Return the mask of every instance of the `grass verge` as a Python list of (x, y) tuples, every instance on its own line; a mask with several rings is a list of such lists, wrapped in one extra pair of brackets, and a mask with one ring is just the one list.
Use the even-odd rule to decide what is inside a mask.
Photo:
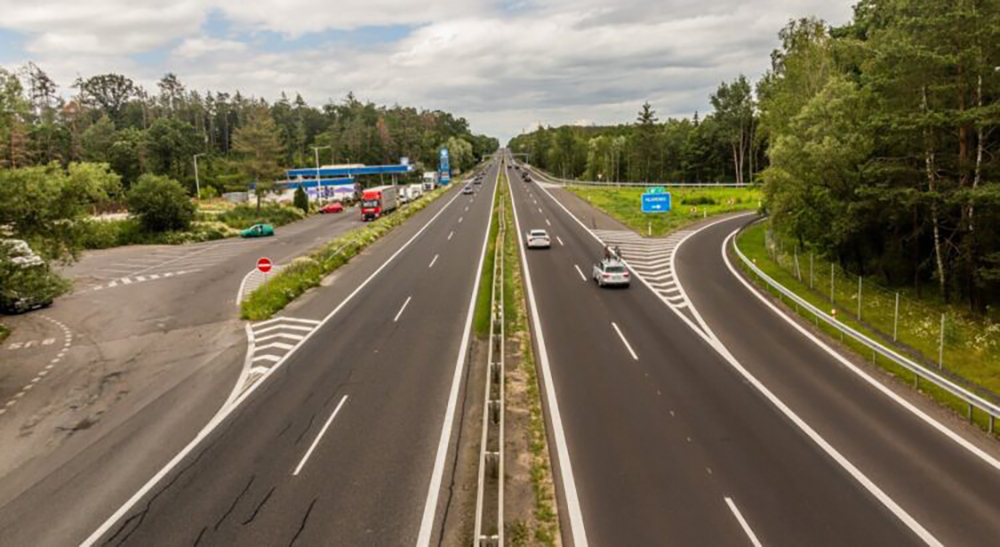
[(657, 236), (664, 235), (708, 216), (732, 212), (758, 210), (763, 193), (756, 187), (741, 188), (699, 188), (667, 187), (672, 199), (672, 212), (657, 214), (643, 214), (640, 209), (642, 195), (646, 189), (637, 187), (610, 187), (569, 186), (565, 188), (607, 214), (617, 219), (639, 234)]
[(490, 230), (487, 245), (487, 249), (483, 264), (473, 321), (474, 331), (477, 337), (485, 338), (489, 335), (490, 319), (490, 307), (492, 296), (492, 281), (495, 258), (496, 241), (499, 228), (499, 223), (497, 219), (497, 212), (505, 190), (501, 184), (497, 184), (496, 195), (491, 213)]
[(404, 205), (394, 213), (355, 229), (329, 242), (319, 249), (293, 261), (250, 294), (241, 304), (241, 318), (253, 321), (266, 320), (311, 288), (319, 285), (322, 279), (345, 264), (370, 245), (403, 223), (410, 217), (425, 208), (448, 190), (450, 186), (434, 190), (419, 200)]
[(92, 250), (139, 244), (161, 244), (174, 245), (209, 241), (238, 236), (240, 230), (258, 223), (269, 223), (275, 226), (282, 226), (305, 218), (306, 216), (301, 210), (290, 206), (269, 204), (262, 206), (259, 214), (254, 205), (238, 205), (217, 214), (199, 212), (188, 230), (181, 231), (151, 232), (144, 230), (136, 218), (128, 218), (117, 220), (87, 220), (78, 224), (80, 242), (83, 249)]
[[(787, 259), (782, 259), (780, 254), (773, 255), (769, 252), (765, 234), (766, 223), (758, 223), (741, 232), (737, 240), (740, 250), (765, 273), (779, 283), (813, 305), (824, 310), (837, 309), (837, 317), (846, 325), (897, 350), (900, 354), (909, 354), (928, 366), (935, 366), (937, 347), (934, 346), (935, 357), (930, 359), (913, 348), (922, 346), (918, 341), (913, 347), (892, 345), (891, 336), (873, 327), (867, 320), (861, 322), (856, 319), (857, 296), (842, 295), (835, 289), (836, 306), (829, 301), (829, 283), (824, 294), (819, 290), (823, 284), (813, 284), (814, 288), (810, 289), (808, 275), (803, 275), (804, 280), (800, 280), (794, 269), (788, 269), (782, 265)], [(919, 382), (911, 372), (880, 356), (872, 354), (868, 348), (843, 336), (840, 332), (822, 322), (817, 322), (811, 313), (791, 304), (787, 306), (804, 319), (814, 323), (819, 330), (853, 351), (860, 357), (876, 364), (900, 380), (916, 384), (919, 391), (958, 413), (968, 414), (968, 406), (959, 399), (927, 382)], [(987, 397), (998, 379), (996, 367), (984, 367), (982, 362), (968, 368), (956, 363), (947, 365), (947, 373), (960, 383)], [(757, 286), (780, 298), (768, 285), (754, 275), (737, 257), (733, 257), (738, 265)], [(988, 427), (988, 417), (980, 413), (973, 413), (971, 419), (983, 428)], [(799, 275), (803, 271), (800, 264)]]
[(1, 343), (11, 334), (11, 330), (9, 328), (2, 324), (0, 324), (0, 343)]
[[(555, 501), (555, 489), (546, 435), (545, 417), (541, 404), (541, 397), (532, 342), (528, 327), (526, 305), (518, 242), (513, 214), (512, 204), (504, 173), (501, 183), (503, 190), (499, 197), (505, 200), (504, 212), (506, 225), (515, 237), (505, 237), (504, 262), (510, 266), (505, 269), (503, 286), (505, 307), (504, 312), (506, 333), (511, 340), (516, 340), (519, 346), (520, 363), (516, 371), (508, 371), (508, 375), (515, 374), (524, 379), (526, 386), (528, 418), (527, 442), (530, 452), (530, 471), (534, 503), (531, 519), (508, 523), (507, 535), (512, 546), (535, 545), (553, 546), (559, 544), (560, 533)], [(515, 401), (508, 401), (508, 408), (515, 405)]]

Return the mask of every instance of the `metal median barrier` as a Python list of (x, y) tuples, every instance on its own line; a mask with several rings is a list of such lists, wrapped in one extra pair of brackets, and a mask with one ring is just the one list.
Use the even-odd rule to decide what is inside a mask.
[(705, 188), (742, 188), (752, 186), (747, 183), (730, 183), (714, 182), (692, 183), (636, 182), (585, 181), (563, 179), (555, 177), (533, 166), (526, 166), (525, 168), (547, 182), (556, 184), (584, 186), (607, 187), (634, 187), (643, 188), (656, 185), (674, 187)]
[(968, 405), (968, 418), (972, 422), (974, 409), (977, 408), (988, 416), (988, 432), (993, 434), (996, 418), (1000, 416), (1000, 406), (972, 392), (930, 369), (886, 347), (877, 341), (847, 325), (821, 310), (779, 283), (762, 271), (759, 267), (746, 257), (737, 244), (737, 237), (733, 237), (733, 247), (737, 255), (745, 266), (769, 286), (801, 308), (815, 316), (817, 323), (821, 321), (869, 349), (876, 354), (910, 371), (914, 376), (914, 382), (917, 387), (921, 378), (962, 401)]

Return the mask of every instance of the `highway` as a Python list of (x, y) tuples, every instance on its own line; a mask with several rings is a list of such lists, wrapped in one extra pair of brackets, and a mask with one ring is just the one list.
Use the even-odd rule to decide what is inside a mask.
[(332, 284), (294, 310), (294, 318), (320, 322), (289, 355), (216, 420), (128, 503), (90, 537), (86, 543), (142, 545), (181, 544), (273, 545), (278, 544), (413, 544), (421, 533), (434, 532), (439, 498), (462, 379), (478, 263), (484, 250), (496, 174), (495, 167), (473, 197), (454, 190), (402, 227), (337, 276)]
[[(663, 272), (664, 286), (634, 282), (629, 290), (600, 290), (588, 277), (602, 247), (592, 232), (608, 240), (631, 242), (621, 226), (591, 211), (563, 190), (523, 182), (511, 171), (519, 232), (539, 227), (551, 231), (553, 249), (527, 252), (527, 265), (535, 301), (535, 339), (547, 387), (551, 435), (565, 438), (564, 454), (556, 454), (564, 536), (578, 545), (898, 545), (921, 544), (990, 545), (1000, 536), (1000, 474), (989, 452), (974, 454), (850, 371), (776, 315), (742, 285), (723, 263), (722, 246), (725, 237), (749, 217), (734, 218), (700, 231), (690, 230), (675, 259), (659, 260), (660, 270), (643, 274), (651, 279)], [(624, 243), (623, 256), (636, 262), (656, 243)], [(552, 394), (556, 395), (562, 431), (552, 424)], [(679, 238), (663, 238), (662, 247), (675, 246)], [(588, 218), (577, 222), (570, 209)]]

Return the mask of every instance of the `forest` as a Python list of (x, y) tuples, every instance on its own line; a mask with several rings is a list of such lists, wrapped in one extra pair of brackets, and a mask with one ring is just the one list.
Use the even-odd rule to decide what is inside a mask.
[[(80, 78), (63, 88), (32, 62), (15, 71), (0, 69), (0, 170), (55, 164), (65, 167), (76, 162), (105, 163), (119, 176), (125, 191), (143, 174), (166, 176), (182, 183), (193, 196), (195, 188), (194, 155), (199, 155), (198, 166), (203, 198), (245, 188), (254, 177), (279, 177), (283, 168), (313, 166), (317, 149), (321, 164), (342, 163), (386, 164), (399, 162), (402, 156), (431, 169), (436, 166), (438, 148), (450, 147), (453, 166), (464, 170), (498, 147), (496, 139), (471, 133), (467, 120), (446, 112), (399, 106), (385, 107), (362, 101), (350, 94), (340, 102), (329, 102), (319, 107), (308, 105), (301, 96), (288, 97), (284, 92), (273, 102), (235, 92), (189, 90), (176, 75), (168, 73), (159, 80), (155, 89), (147, 89), (126, 76), (112, 73)], [(245, 149), (241, 149), (240, 132), (244, 132)]]
[(814, 18), (793, 19), (779, 33), (780, 47), (771, 54), (769, 70), (753, 84), (742, 76), (721, 84), (709, 98), (713, 111), (705, 115), (659, 122), (651, 105), (643, 105), (635, 122), (607, 127), (540, 128), (511, 140), (511, 148), (530, 155), (531, 161), (559, 176), (592, 180), (658, 182), (749, 182), (762, 184), (773, 229), (802, 248), (823, 253), (857, 275), (873, 276), (889, 286), (905, 286), (947, 302), (964, 304), (977, 313), (995, 313), (1000, 300), (1000, 75), (1000, 0), (863, 0), (855, 5), (852, 21), (835, 27)]

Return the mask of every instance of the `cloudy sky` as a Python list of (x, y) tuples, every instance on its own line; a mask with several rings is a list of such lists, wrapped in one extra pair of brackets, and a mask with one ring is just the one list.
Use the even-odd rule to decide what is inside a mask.
[(120, 72), (151, 88), (162, 74), (173, 71), (189, 89), (239, 91), (268, 98), (299, 92), (312, 105), (340, 99), (349, 91), (373, 102), (445, 109), (467, 118), (475, 131), (498, 137), (502, 142), (535, 124), (604, 123), (631, 120), (642, 101), (649, 100), (661, 116), (687, 116), (707, 109), (707, 96), (718, 83), (743, 73), (755, 79), (767, 68), (769, 52), (777, 45), (777, 32), (789, 19), (812, 14), (837, 25), (849, 19), (853, 0), (447, 0), (430, 1), (398, 0), (0, 0), (0, 64), (11, 69), (31, 59), (58, 82), (64, 94), (74, 78), (106, 72)]

